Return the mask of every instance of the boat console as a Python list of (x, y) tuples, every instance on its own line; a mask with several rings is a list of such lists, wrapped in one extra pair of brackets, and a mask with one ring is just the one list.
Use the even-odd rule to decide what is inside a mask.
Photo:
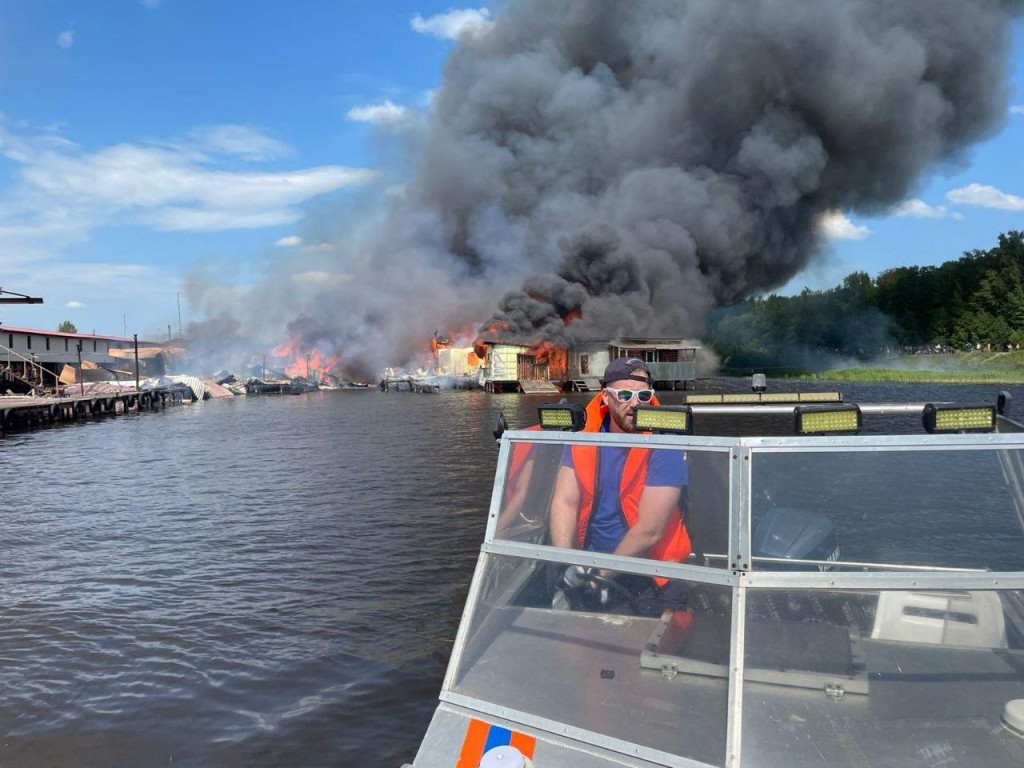
[[(701, 403), (650, 414), (655, 431), (630, 435), (579, 432), (575, 414), (561, 422), (563, 429), (507, 431), (502, 435), (486, 534), (435, 714), (414, 763), (415, 768), (665, 766), (912, 768), (1024, 765), (1024, 428), (1002, 413), (1004, 404), (958, 408), (950, 404), (861, 404), (813, 405), (762, 401)], [(671, 452), (688, 467), (679, 500), (693, 551), (683, 563), (552, 546), (549, 519), (553, 491), (572, 445)], [(639, 604), (629, 594), (636, 583), (658, 583), (655, 593), (677, 598)]]

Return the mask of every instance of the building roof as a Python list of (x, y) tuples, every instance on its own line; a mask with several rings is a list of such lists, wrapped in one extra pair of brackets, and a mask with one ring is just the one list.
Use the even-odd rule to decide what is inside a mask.
[(701, 347), (685, 340), (676, 338), (619, 338), (608, 342), (610, 346), (633, 349), (652, 349), (665, 350), (669, 349), (682, 350), (697, 350)]
[[(79, 339), (92, 339), (134, 343), (134, 339), (130, 338), (96, 334), (71, 333), (52, 330), (23, 328), (10, 326), (0, 323), (0, 332), (15, 333), (20, 333), (45, 336), (74, 338)], [(143, 343), (151, 345), (159, 342), (148, 341), (144, 342), (140, 338), (139, 343)]]

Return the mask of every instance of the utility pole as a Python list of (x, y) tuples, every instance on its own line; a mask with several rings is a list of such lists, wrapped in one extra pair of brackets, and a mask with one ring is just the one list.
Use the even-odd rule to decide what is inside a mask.
[(179, 336), (179, 340), (183, 339), (182, 328), (181, 316), (180, 295), (180, 291), (177, 294), (177, 304), (178, 320)]
[(123, 314), (123, 338), (126, 338), (127, 318), (127, 314)]
[(140, 388), (139, 369), (138, 342), (138, 338), (137, 334), (133, 334), (134, 342), (134, 351), (135, 373), (136, 392), (139, 392)]
[(82, 343), (80, 340), (76, 346), (78, 361), (78, 375), (79, 393), (81, 396), (84, 392), (84, 373), (82, 361)]

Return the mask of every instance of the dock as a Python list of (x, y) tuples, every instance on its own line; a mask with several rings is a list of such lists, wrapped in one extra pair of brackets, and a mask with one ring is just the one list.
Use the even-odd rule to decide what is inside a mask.
[(195, 399), (189, 388), (180, 386), (172, 386), (139, 391), (131, 391), (122, 393), (63, 397), (0, 397), (0, 437), (12, 432), (81, 420), (100, 418), (134, 411), (138, 412), (153, 411), (183, 403), (187, 396), (190, 402)]

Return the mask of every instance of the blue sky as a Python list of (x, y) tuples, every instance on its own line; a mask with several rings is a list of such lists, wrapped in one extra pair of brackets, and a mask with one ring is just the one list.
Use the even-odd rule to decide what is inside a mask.
[[(441, 78), (443, 61), (458, 36), (488, 23), (488, 10), (429, 0), (376, 3), (354, 0), (304, 0), (290, 3), (231, 0), (0, 0), (0, 288), (44, 297), (45, 305), (0, 306), (0, 323), (50, 329), (67, 318), (82, 331), (159, 338), (177, 334), (179, 297), (182, 323), (198, 320), (185, 292), (184, 277), (200, 269), (237, 284), (258, 277), (270, 264), (316, 245), (302, 240), (305, 219), (326, 202), (343, 204), (384, 177), (393, 161), (378, 129), (427, 109)], [(970, 249), (992, 247), (999, 233), (1024, 226), (1024, 181), (1020, 151), (1024, 138), (1024, 24), (1016, 23), (1010, 109), (999, 135), (970, 149), (959, 164), (934, 170), (903, 206), (875, 217), (837, 216), (829, 225), (830, 240), (820, 256), (781, 292), (832, 287), (854, 269), (876, 274), (898, 264), (940, 264)]]

